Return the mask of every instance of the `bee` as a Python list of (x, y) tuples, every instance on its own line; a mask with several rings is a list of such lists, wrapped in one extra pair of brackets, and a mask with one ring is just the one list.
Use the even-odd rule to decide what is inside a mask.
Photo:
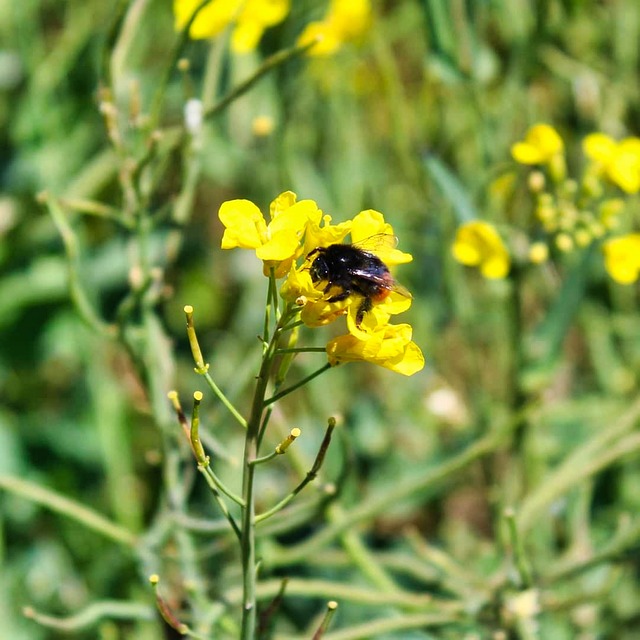
[(332, 288), (338, 288), (339, 292), (327, 298), (328, 303), (344, 300), (354, 293), (363, 297), (356, 313), (356, 325), (360, 326), (366, 313), (372, 309), (374, 302), (382, 301), (393, 291), (411, 299), (411, 293), (394, 279), (387, 266), (379, 257), (361, 247), (383, 243), (394, 248), (397, 241), (395, 237), (387, 234), (380, 234), (357, 244), (333, 244), (326, 247), (317, 247), (307, 254), (306, 260), (310, 261), (309, 272), (313, 283), (328, 282), (322, 293), (328, 295)]

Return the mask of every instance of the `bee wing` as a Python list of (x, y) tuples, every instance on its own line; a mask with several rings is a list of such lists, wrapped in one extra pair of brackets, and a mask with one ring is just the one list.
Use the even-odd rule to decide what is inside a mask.
[(370, 252), (374, 254), (384, 250), (391, 250), (396, 248), (398, 244), (398, 238), (391, 234), (379, 233), (363, 239), (358, 242), (352, 243), (353, 246), (362, 250)]
[(387, 275), (386, 277), (375, 274), (365, 270), (353, 269), (351, 272), (352, 275), (374, 283), (390, 291), (392, 291), (410, 299), (412, 298), (412, 294), (402, 285)]

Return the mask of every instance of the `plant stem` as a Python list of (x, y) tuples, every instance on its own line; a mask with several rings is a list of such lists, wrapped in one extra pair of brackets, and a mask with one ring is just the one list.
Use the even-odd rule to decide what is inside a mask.
[(135, 534), (111, 521), (92, 509), (87, 507), (56, 492), (23, 479), (8, 475), (0, 475), (0, 488), (25, 498), (73, 520), (113, 541), (129, 547), (134, 547), (137, 541)]
[(332, 366), (328, 363), (327, 363), (308, 376), (293, 384), (289, 387), (277, 393), (265, 401), (265, 405), (269, 405), (303, 386), (326, 371)]
[(256, 604), (256, 564), (255, 541), (255, 511), (254, 480), (256, 466), (254, 462), (258, 457), (260, 428), (261, 428), (263, 411), (265, 407), (265, 397), (277, 344), (282, 330), (281, 326), (276, 326), (263, 358), (255, 389), (251, 411), (247, 426), (243, 459), (243, 474), (242, 497), (244, 504), (242, 508), (241, 539), (242, 572), (243, 576), (243, 602), (241, 630), (241, 640), (254, 640), (257, 619)]

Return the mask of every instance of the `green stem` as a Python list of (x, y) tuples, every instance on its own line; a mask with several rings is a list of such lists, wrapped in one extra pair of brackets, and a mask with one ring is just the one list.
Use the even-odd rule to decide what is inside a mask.
[(84, 609), (69, 617), (56, 617), (40, 613), (29, 607), (23, 608), (23, 614), (28, 618), (47, 628), (55, 629), (66, 634), (92, 628), (101, 620), (105, 619), (112, 620), (140, 620), (153, 621), (157, 616), (156, 610), (149, 605), (124, 601), (107, 600), (90, 604)]
[(0, 488), (4, 489), (67, 517), (100, 534), (114, 541), (129, 547), (134, 547), (137, 541), (136, 536), (125, 528), (117, 525), (95, 511), (63, 496), (51, 490), (37, 485), (30, 482), (7, 475), (0, 475)]
[(516, 521), (515, 512), (512, 508), (507, 508), (503, 515), (506, 520), (513, 557), (519, 576), (521, 584), (517, 586), (523, 589), (531, 587), (533, 583), (531, 567), (525, 552), (522, 538), (519, 533)]
[(234, 532), (239, 539), (241, 539), (241, 531), (220, 494), (220, 489), (217, 483), (202, 465), (198, 465), (198, 469), (205, 479), (221, 511), (229, 523)]
[(285, 354), (290, 353), (326, 353), (326, 347), (296, 347), (288, 348), (280, 348), (276, 350), (277, 355)]
[[(355, 566), (359, 568), (363, 575), (375, 586), (383, 592), (390, 593), (400, 591), (393, 579), (381, 564), (378, 557), (365, 545), (360, 534), (354, 529), (349, 529), (342, 534), (340, 540), (342, 545)], [(340, 505), (334, 503), (328, 510), (328, 514), (330, 521), (340, 520), (344, 515), (344, 511)]]
[(244, 502), (242, 498), (230, 490), (226, 486), (215, 473), (211, 468), (209, 463), (207, 460), (207, 464), (201, 464), (203, 474), (209, 477), (217, 488), (221, 492), (237, 504), (242, 507), (244, 506)]
[(209, 373), (206, 372), (202, 374), (209, 386), (218, 398), (236, 420), (243, 428), (247, 429), (247, 421), (239, 412), (222, 391), (216, 384)]
[(303, 386), (326, 371), (331, 368), (331, 364), (327, 363), (313, 373), (276, 394), (264, 401), (265, 405), (267, 406), (273, 403), (294, 391)]
[(277, 327), (263, 357), (255, 388), (251, 412), (247, 425), (243, 458), (243, 478), (242, 497), (244, 504), (242, 510), (241, 539), (240, 543), (242, 560), (243, 590), (241, 633), (240, 640), (254, 640), (257, 619), (256, 602), (256, 575), (257, 571), (255, 545), (255, 499), (254, 494), (255, 466), (254, 461), (258, 458), (259, 438), (263, 412), (265, 405), (264, 401), (274, 356), (275, 348), (280, 332)]
[(175, 68), (180, 55), (189, 37), (189, 33), (191, 26), (198, 14), (212, 0), (202, 0), (198, 5), (180, 33), (168, 62), (158, 83), (156, 92), (154, 96), (150, 110), (150, 118), (151, 128), (155, 128), (158, 124), (165, 95), (172, 74)]
[(315, 553), (345, 531), (361, 522), (375, 518), (381, 513), (404, 500), (409, 496), (423, 492), (428, 488), (432, 488), (478, 459), (494, 451), (502, 442), (504, 437), (501, 432), (488, 434), (448, 460), (432, 468), (398, 481), (393, 484), (386, 490), (374, 495), (346, 513), (344, 517), (330, 524), (298, 545), (280, 550), (268, 559), (269, 566), (293, 564), (303, 559), (310, 554)]
[(593, 475), (622, 458), (637, 451), (640, 447), (640, 434), (627, 435), (633, 428), (640, 414), (640, 400), (638, 400), (617, 421), (596, 433), (590, 440), (576, 449), (554, 470), (546, 475), (544, 481), (523, 500), (516, 515), (516, 524), (520, 532), (526, 532), (536, 521), (544, 509), (555, 500), (584, 479)]
[(282, 509), (299, 493), (303, 490), (305, 486), (315, 479), (322, 465), (331, 440), (332, 434), (336, 423), (334, 418), (330, 418), (326, 432), (313, 465), (302, 481), (282, 500), (269, 510), (255, 517), (255, 522), (258, 523), (267, 519)]
[(80, 277), (79, 250), (77, 237), (70, 224), (57, 199), (47, 194), (43, 194), (41, 198), (46, 204), (53, 220), (63, 241), (67, 258), (70, 296), (79, 314), (86, 324), (100, 335), (112, 338), (116, 336), (115, 327), (107, 324), (101, 319), (91, 303), (87, 294), (82, 285)]
[(204, 113), (204, 119), (211, 119), (221, 112), (230, 104), (253, 87), (253, 85), (265, 75), (278, 66), (294, 58), (302, 55), (315, 44), (315, 41), (307, 45), (294, 47), (280, 51), (267, 58), (259, 69), (251, 76), (232, 90)]

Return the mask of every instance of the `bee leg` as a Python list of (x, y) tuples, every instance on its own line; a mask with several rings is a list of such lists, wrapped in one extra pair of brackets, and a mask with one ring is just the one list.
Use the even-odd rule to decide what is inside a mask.
[[(348, 298), (352, 291), (344, 289), (342, 291), (328, 298), (327, 297), (327, 302), (336, 302), (344, 300)], [(330, 282), (329, 285), (324, 289), (323, 293), (328, 295), (328, 293), (334, 285)]]
[(370, 311), (373, 306), (371, 298), (365, 297), (359, 307), (356, 313), (355, 323), (358, 328), (364, 319), (364, 315), (369, 311)]

